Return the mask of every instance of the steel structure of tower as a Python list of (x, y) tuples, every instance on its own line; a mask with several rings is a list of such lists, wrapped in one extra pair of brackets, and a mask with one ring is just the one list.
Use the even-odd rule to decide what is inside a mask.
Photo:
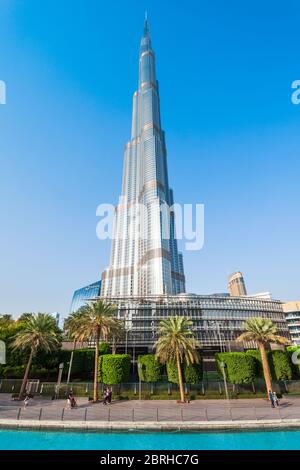
[(175, 214), (173, 210), (173, 193), (169, 186), (168, 179), (167, 158), (164, 132), (161, 127), (159, 89), (155, 71), (155, 56), (152, 48), (148, 22), (145, 17), (144, 30), (140, 45), (139, 68), (139, 86), (133, 97), (132, 127), (131, 138), (125, 148), (122, 188), (119, 203), (116, 207), (110, 265), (102, 274), (101, 297), (162, 295), (167, 294), (173, 295), (185, 292), (185, 281), (182, 254), (178, 252), (175, 230)]

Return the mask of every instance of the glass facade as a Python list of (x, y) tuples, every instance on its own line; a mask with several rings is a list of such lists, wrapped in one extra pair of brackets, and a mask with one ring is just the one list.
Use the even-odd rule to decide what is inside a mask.
[[(157, 330), (160, 321), (170, 316), (183, 315), (192, 319), (193, 323), (193, 328), (203, 348), (216, 347), (225, 350), (229, 350), (233, 342), (243, 331), (243, 324), (247, 319), (257, 316), (271, 319), (277, 327), (280, 335), (290, 338), (289, 330), (280, 301), (259, 299), (249, 297), (209, 296), (186, 294), (167, 296), (151, 296), (143, 298), (112, 298), (108, 300), (118, 305), (118, 318), (124, 321), (125, 328), (128, 332), (127, 339), (128, 346), (140, 346), (147, 347), (151, 351), (157, 338)], [(255, 347), (255, 344), (248, 344), (244, 347)]]
[(173, 204), (173, 194), (168, 181), (167, 156), (164, 132), (161, 125), (159, 90), (155, 67), (155, 56), (152, 46), (147, 20), (145, 20), (144, 30), (140, 45), (138, 90), (133, 95), (132, 125), (131, 138), (125, 148), (122, 189), (120, 201), (116, 208), (110, 266), (103, 272), (101, 296), (128, 296), (174, 294), (185, 292), (185, 281), (183, 259), (178, 250), (175, 234), (175, 215), (171, 209), (168, 222), (165, 213), (161, 210), (162, 206), (170, 208)]
[(286, 316), (286, 320), (288, 325), (292, 340), (295, 345), (300, 345), (300, 310), (299, 312), (295, 312), (291, 313)]
[(87, 301), (96, 297), (100, 295), (101, 283), (101, 281), (97, 281), (97, 282), (81, 288), (75, 291), (73, 295), (70, 309), (70, 313), (72, 313), (78, 311), (82, 306), (86, 305)]

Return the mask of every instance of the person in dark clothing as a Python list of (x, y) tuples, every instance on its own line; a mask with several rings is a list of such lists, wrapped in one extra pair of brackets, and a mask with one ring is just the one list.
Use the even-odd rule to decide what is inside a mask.
[(274, 392), (272, 392), (273, 396), (274, 405), (276, 405), (276, 407), (279, 407), (279, 402), (276, 392), (272, 391)]
[(274, 398), (273, 394), (271, 390), (269, 390), (268, 395), (271, 405), (272, 408), (275, 408), (274, 399)]
[(104, 391), (103, 405), (107, 405), (109, 398), (109, 392), (107, 388), (105, 388)]

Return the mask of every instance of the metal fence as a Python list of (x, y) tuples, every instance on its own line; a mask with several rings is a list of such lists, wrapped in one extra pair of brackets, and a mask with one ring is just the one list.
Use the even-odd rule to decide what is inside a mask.
[[(113, 395), (120, 398), (129, 399), (139, 398), (146, 399), (151, 399), (158, 397), (167, 399), (175, 398), (179, 395), (178, 385), (166, 382), (162, 382), (154, 384), (138, 382), (122, 384), (113, 386)], [(27, 385), (27, 393), (44, 397), (64, 398), (71, 389), (77, 397), (90, 397), (93, 393), (93, 382), (85, 382), (61, 383), (59, 388), (55, 382), (43, 382), (31, 379)], [(224, 382), (216, 380), (212, 381), (205, 381), (194, 385), (185, 385), (185, 392), (191, 399), (210, 398), (222, 398), (226, 397), (226, 391)], [(263, 380), (258, 380), (250, 384), (236, 385), (228, 383), (227, 388), (229, 397), (233, 398), (238, 397), (253, 397), (265, 394), (265, 384)], [(274, 391), (281, 395), (286, 394), (300, 394), (300, 381), (285, 381), (283, 382), (273, 382)], [(16, 394), (20, 391), (22, 380), (18, 379), (0, 379), (0, 393), (7, 393)], [(104, 384), (98, 384), (99, 395), (103, 392)]]

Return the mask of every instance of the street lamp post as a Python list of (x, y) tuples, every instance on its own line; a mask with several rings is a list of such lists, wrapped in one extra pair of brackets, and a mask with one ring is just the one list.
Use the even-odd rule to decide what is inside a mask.
[(59, 394), (59, 390), (61, 382), (62, 376), (64, 365), (64, 363), (60, 363), (59, 365), (59, 369), (57, 383), (55, 389), (56, 387), (55, 393), (55, 397), (58, 398)]
[(224, 383), (225, 392), (227, 400), (229, 400), (229, 397), (227, 384), (225, 368), (226, 368), (226, 364), (223, 360), (220, 364), (220, 365), (222, 372)]

